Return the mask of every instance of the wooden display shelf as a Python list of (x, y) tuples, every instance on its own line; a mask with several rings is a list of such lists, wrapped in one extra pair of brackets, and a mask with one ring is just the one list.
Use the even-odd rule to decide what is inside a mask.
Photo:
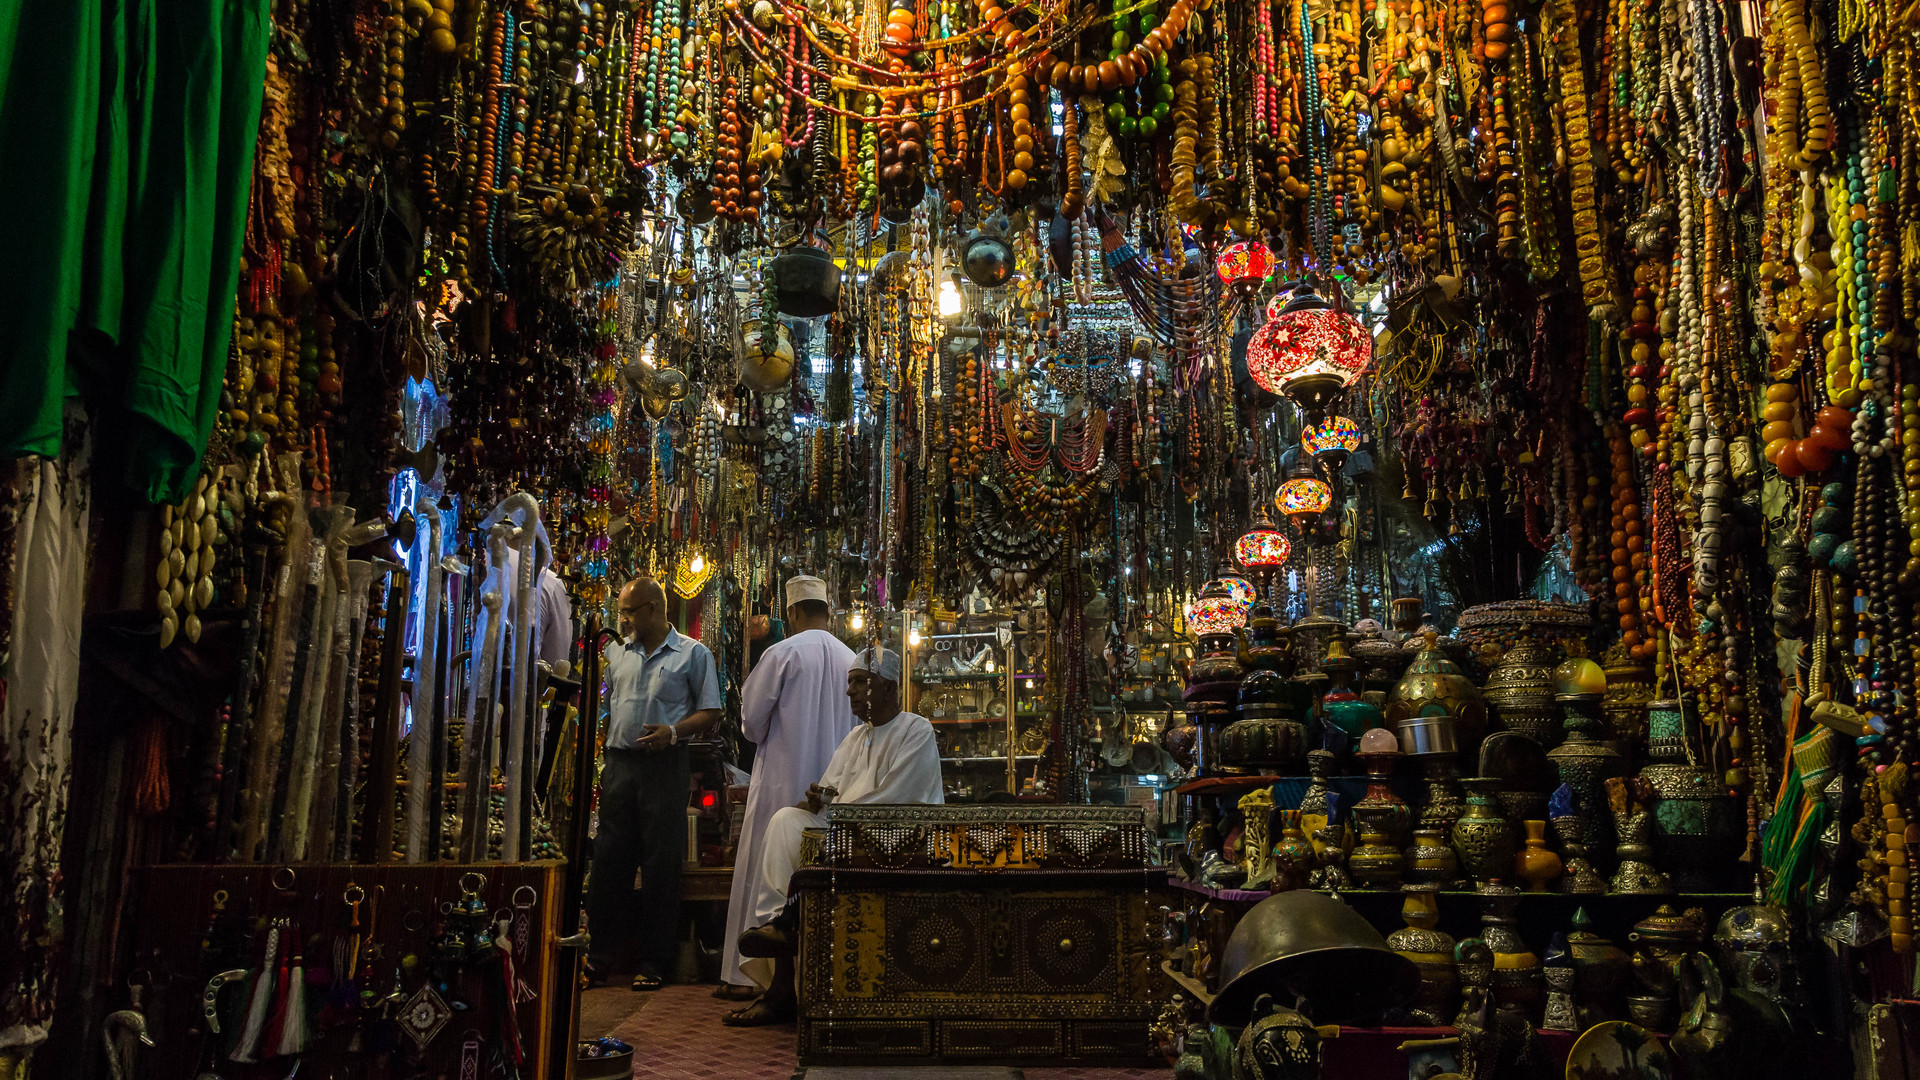
[(688, 867), (684, 870), (682, 880), (682, 901), (715, 901), (724, 902), (730, 900), (734, 868), (730, 867)]
[(1217, 795), (1248, 791), (1274, 784), (1286, 778), (1275, 775), (1260, 775), (1256, 776), (1234, 776), (1205, 778), (1188, 781), (1177, 788), (1176, 793), (1180, 795)]
[[(1523, 891), (1515, 895), (1523, 903), (1547, 903), (1558, 901), (1572, 906), (1642, 902), (1702, 905), (1751, 899), (1751, 892), (1699, 892), (1662, 894), (1632, 893), (1573, 894), (1551, 891), (1537, 892)], [(1171, 886), (1217, 899), (1237, 900), (1265, 898), (1274, 894), (1269, 890), (1243, 890), (1214, 888), (1183, 879), (1169, 877)], [(1349, 888), (1338, 890), (1338, 896), (1357, 903), (1371, 898), (1404, 897), (1404, 889), (1375, 889)], [(1444, 900), (1452, 898), (1482, 899), (1482, 894), (1471, 889), (1447, 889), (1434, 894)], [(1323, 894), (1332, 890), (1316, 889)]]
[(956, 684), (967, 684), (987, 682), (998, 682), (1007, 677), (1001, 672), (983, 673), (928, 675), (916, 674), (912, 679), (918, 686), (938, 686)]

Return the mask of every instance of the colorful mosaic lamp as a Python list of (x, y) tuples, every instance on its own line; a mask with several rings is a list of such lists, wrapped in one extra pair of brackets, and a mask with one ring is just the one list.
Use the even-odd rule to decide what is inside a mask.
[(1234, 631), (1245, 625), (1253, 600), (1252, 586), (1243, 579), (1235, 577), (1230, 579), (1217, 579), (1208, 583), (1198, 598), (1188, 605), (1186, 614), (1188, 627), (1196, 639), (1233, 635)]
[(1223, 283), (1231, 287), (1251, 289), (1268, 279), (1274, 271), (1275, 261), (1270, 249), (1260, 241), (1244, 241), (1230, 245), (1222, 250), (1215, 263), (1216, 272)]
[(1277, 297), (1268, 306), (1269, 319), (1248, 344), (1247, 359), (1250, 377), (1265, 390), (1289, 397), (1316, 421), (1333, 401), (1372, 367), (1374, 339), (1357, 317), (1331, 305), (1306, 288), (1289, 296)]
[(1349, 455), (1360, 446), (1362, 436), (1358, 423), (1349, 418), (1335, 415), (1308, 427), (1302, 434), (1302, 447), (1318, 461), (1325, 463), (1332, 472), (1336, 473), (1344, 466)]
[(1269, 573), (1284, 565), (1291, 552), (1291, 542), (1272, 523), (1264, 506), (1256, 508), (1254, 520), (1247, 532), (1238, 539), (1235, 546), (1236, 561), (1249, 575)]
[(1332, 489), (1328, 483), (1314, 476), (1296, 476), (1281, 485), (1275, 497), (1276, 507), (1287, 516), (1304, 532), (1312, 528), (1312, 521), (1329, 508), (1332, 502)]
[(1232, 598), (1236, 601), (1250, 606), (1257, 597), (1254, 587), (1246, 578), (1236, 574), (1228, 573), (1215, 580), (1227, 587)]

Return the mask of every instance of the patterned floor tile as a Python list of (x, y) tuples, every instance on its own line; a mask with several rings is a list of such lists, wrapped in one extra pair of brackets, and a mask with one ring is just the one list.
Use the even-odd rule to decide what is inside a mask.
[[(639, 1080), (792, 1080), (796, 1072), (796, 1032), (792, 1024), (746, 1029), (727, 1028), (719, 1019), (740, 1004), (713, 999), (710, 985), (672, 985), (650, 994), (631, 994), (633, 1013), (612, 1026), (609, 1035), (635, 1046), (635, 1077)], [(1024, 1069), (1024, 1080), (1169, 1080), (1171, 1069), (1073, 1067)], [(596, 1001), (599, 1016), (617, 1008), (613, 1003)], [(910, 1080), (916, 1070), (901, 1067), (895, 1074)]]

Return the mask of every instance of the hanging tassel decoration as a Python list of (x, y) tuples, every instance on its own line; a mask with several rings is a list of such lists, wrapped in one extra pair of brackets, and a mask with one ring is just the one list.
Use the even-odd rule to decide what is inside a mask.
[(292, 954), (298, 939), (297, 931), (290, 924), (283, 937), (287, 945), (281, 954), (277, 971), (274, 976), (276, 994), (260, 1046), (261, 1053), (268, 1057), (276, 1056), (287, 1016), (286, 1009), (290, 987)]
[(168, 768), (166, 726), (156, 715), (150, 715), (142, 721), (136, 740), (135, 759), (134, 812), (141, 816), (155, 816), (167, 811), (171, 804), (170, 778)]
[(303, 957), (297, 955), (292, 960), (291, 969), (286, 975), (278, 1036), (275, 1045), (275, 1053), (279, 1056), (299, 1055), (306, 1050), (310, 1036), (306, 1003), (305, 977)]
[(254, 973), (245, 1022), (229, 1056), (229, 1060), (244, 1064), (257, 1062), (261, 1040), (271, 1011), (281, 925), (276, 921), (269, 929), (261, 963)]

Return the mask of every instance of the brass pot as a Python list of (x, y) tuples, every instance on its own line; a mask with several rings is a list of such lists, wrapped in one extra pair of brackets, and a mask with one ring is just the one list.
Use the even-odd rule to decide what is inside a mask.
[(1237, 923), (1221, 955), (1222, 989), (1209, 1007), (1209, 1019), (1218, 1024), (1237, 1026), (1249, 1023), (1254, 1002), (1263, 993), (1290, 1002), (1298, 995), (1308, 1000), (1306, 1010), (1317, 1023), (1354, 1023), (1413, 999), (1421, 977), (1413, 962), (1391, 950), (1369, 922), (1342, 901), (1316, 892), (1297, 890), (1274, 895), (1254, 906)]
[(1629, 956), (1609, 940), (1593, 932), (1591, 920), (1583, 908), (1576, 910), (1567, 939), (1579, 989), (1580, 1019), (1584, 1028), (1604, 1021), (1621, 1019), (1625, 1014), (1624, 994), (1631, 969)]
[(787, 385), (795, 364), (795, 351), (788, 331), (784, 324), (776, 323), (775, 343), (770, 346), (765, 343), (761, 324), (757, 324), (745, 334), (743, 350), (739, 358), (737, 375), (740, 381), (751, 389), (763, 393), (779, 390)]
[(1436, 634), (1427, 633), (1425, 644), (1389, 696), (1385, 719), (1398, 728), (1402, 720), (1445, 715), (1454, 718), (1455, 740), (1463, 753), (1470, 753), (1484, 735), (1487, 727), (1487, 706), (1481, 692), (1438, 647)]
[(1653, 671), (1651, 666), (1629, 657), (1623, 647), (1608, 653), (1608, 659), (1603, 668), (1607, 683), (1600, 705), (1611, 737), (1623, 747), (1637, 747), (1646, 737), (1649, 705), (1654, 697)]
[(1301, 761), (1307, 748), (1307, 730), (1305, 725), (1280, 715), (1259, 716), (1252, 715), (1227, 725), (1218, 733), (1219, 758), (1222, 769), (1231, 775), (1271, 775)]
[(1708, 891), (1721, 884), (1739, 851), (1745, 835), (1745, 807), (1740, 797), (1727, 794), (1720, 776), (1710, 769), (1687, 761), (1688, 724), (1680, 703), (1676, 701), (1653, 702), (1649, 708), (1650, 763), (1642, 769), (1641, 777), (1654, 793), (1652, 839), (1657, 864), (1668, 873), (1675, 888), (1683, 892)]
[(1507, 651), (1489, 672), (1483, 693), (1492, 718), (1506, 729), (1528, 736), (1548, 748), (1558, 744), (1562, 735), (1560, 711), (1554, 701), (1554, 681), (1555, 653), (1537, 641), (1524, 640)]

